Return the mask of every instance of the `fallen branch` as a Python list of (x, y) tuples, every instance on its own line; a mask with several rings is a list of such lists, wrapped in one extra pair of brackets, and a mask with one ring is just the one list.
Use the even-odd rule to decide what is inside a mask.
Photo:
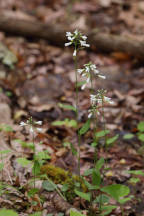
[[(3, 13), (0, 16), (0, 31), (2, 31), (13, 34), (18, 35), (29, 37), (34, 37), (41, 38), (45, 39), (49, 41), (49, 43), (59, 46), (64, 46), (64, 43), (66, 39), (65, 34), (66, 31), (71, 31), (70, 29), (65, 26), (54, 24), (49, 23), (45, 24), (41, 22), (37, 21), (32, 21), (17, 19), (12, 16), (12, 17), (9, 16)], [(136, 57), (140, 58), (144, 58), (144, 39), (143, 41), (137, 40), (131, 37), (113, 35), (105, 33), (103, 33), (92, 31), (88, 36), (88, 42), (94, 46), (91, 47), (95, 46), (97, 50), (101, 50), (105, 52), (124, 52)]]

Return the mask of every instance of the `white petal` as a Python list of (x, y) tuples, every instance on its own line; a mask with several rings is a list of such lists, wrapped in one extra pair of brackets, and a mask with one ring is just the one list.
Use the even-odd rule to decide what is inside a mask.
[(74, 50), (73, 55), (74, 56), (76, 56), (77, 52), (77, 50)]
[(70, 32), (66, 32), (66, 36), (68, 37), (72, 37), (74, 35)]
[(77, 72), (81, 74), (83, 71), (83, 69), (77, 69)]
[(21, 123), (20, 121), (20, 126), (26, 126), (27, 124), (26, 123), (22, 121)]
[(37, 123), (35, 124), (42, 125), (42, 121), (38, 121), (34, 123)]
[(81, 90), (84, 90), (86, 86), (86, 84), (85, 84), (81, 86)]
[(98, 75), (99, 78), (106, 79), (106, 76), (102, 75)]
[(92, 116), (92, 112), (88, 114), (88, 118), (91, 118)]
[(88, 77), (86, 81), (88, 84), (90, 81), (90, 77)]
[(32, 134), (34, 131), (32, 125), (29, 130)]
[(73, 43), (71, 42), (67, 42), (69, 43), (65, 43), (65, 46), (69, 46)]
[(38, 132), (41, 132), (42, 130), (42, 128), (36, 128)]
[(94, 74), (98, 74), (100, 72), (96, 69), (94, 69)]
[(80, 37), (83, 39), (84, 40), (88, 39), (87, 38), (87, 36), (84, 35)]

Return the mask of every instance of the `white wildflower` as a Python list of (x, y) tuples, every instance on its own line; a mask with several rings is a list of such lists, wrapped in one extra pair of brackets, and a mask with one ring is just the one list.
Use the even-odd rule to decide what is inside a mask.
[(80, 40), (80, 45), (86, 47), (90, 47), (90, 45), (85, 43), (87, 42), (85, 41)]
[(99, 78), (106, 79), (106, 76), (102, 75), (98, 75)]
[(42, 125), (42, 121), (38, 121), (36, 122), (35, 123), (35, 124)]
[(69, 43), (65, 43), (65, 46), (69, 46), (73, 43), (71, 42), (67, 42)]
[(114, 104), (114, 103), (111, 99), (111, 98), (104, 96), (104, 101), (110, 104)]
[(41, 132), (42, 130), (42, 128), (36, 128), (38, 132)]
[(21, 123), (20, 121), (20, 126), (26, 126), (27, 124), (26, 123), (22, 121)]
[(72, 37), (74, 35), (70, 32), (66, 32), (66, 36), (68, 37)]
[(77, 52), (76, 48), (73, 53), (74, 58), (75, 57), (77, 53)]
[(31, 132), (29, 133), (34, 133), (34, 130), (32, 126), (31, 126), (29, 130)]

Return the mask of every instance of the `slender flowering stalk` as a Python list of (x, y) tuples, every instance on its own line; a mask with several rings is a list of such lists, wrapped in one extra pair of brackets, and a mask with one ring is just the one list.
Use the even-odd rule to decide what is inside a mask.
[(42, 129), (38, 127), (37, 129), (37, 125), (40, 126), (42, 125), (42, 121), (33, 121), (32, 117), (31, 117), (25, 122), (20, 122), (20, 126), (24, 127), (27, 126), (29, 127), (29, 131), (31, 135), (32, 134), (33, 150), (33, 156), (34, 164), (33, 168), (34, 176), (34, 187), (35, 189), (36, 175), (36, 168), (35, 170), (36, 158), (35, 160), (36, 152), (35, 141), (34, 136), (35, 138), (35, 132), (41, 132), (42, 130)]
[[(66, 32), (66, 36), (69, 42), (65, 43), (65, 46), (68, 46), (73, 45), (74, 46), (74, 50), (73, 55), (75, 67), (75, 78), (76, 82), (75, 80), (76, 92), (76, 117), (78, 123), (79, 120), (79, 116), (78, 99), (78, 95), (79, 91), (78, 86), (78, 73), (77, 68), (78, 70), (77, 61), (77, 54), (79, 50), (85, 47), (89, 47), (90, 45), (86, 43), (86, 39), (88, 38), (77, 30), (76, 29), (73, 33), (69, 32)], [(78, 130), (77, 134), (78, 138), (78, 163), (79, 177), (80, 175), (80, 150), (81, 136)]]
[(100, 74), (98, 69), (97, 69), (96, 65), (91, 63), (90, 61), (88, 64), (84, 64), (84, 68), (82, 69), (78, 69), (77, 71), (81, 76), (86, 78), (86, 82), (83, 84), (81, 88), (82, 90), (85, 89), (85, 88), (88, 83), (91, 83), (92, 86), (92, 81), (93, 77), (92, 79), (93, 73), (95, 77), (98, 77), (103, 79), (107, 78), (105, 76)]

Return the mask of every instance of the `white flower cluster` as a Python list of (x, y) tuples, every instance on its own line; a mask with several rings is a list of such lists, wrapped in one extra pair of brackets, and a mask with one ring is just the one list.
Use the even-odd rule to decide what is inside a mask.
[(78, 48), (83, 47), (89, 47), (90, 45), (86, 43), (87, 36), (86, 38), (86, 36), (81, 34), (78, 30), (75, 30), (74, 33), (68, 32), (66, 32), (66, 35), (67, 39), (71, 42), (65, 43), (65, 47), (66, 46), (74, 45), (75, 49), (74, 48), (73, 56), (76, 56), (77, 54), (77, 52)]
[(95, 109), (98, 113), (99, 114), (98, 110), (97, 109), (98, 107), (96, 106), (100, 104), (101, 105), (104, 103), (114, 104), (114, 102), (110, 99), (112, 98), (107, 97), (104, 95), (106, 92), (106, 91), (102, 89), (103, 90), (99, 90), (98, 92), (99, 93), (95, 95), (91, 94), (90, 97), (91, 104), (92, 108), (88, 110), (88, 118), (91, 118), (94, 112), (93, 110)]
[(35, 129), (39, 132), (43, 131), (42, 130), (42, 128), (38, 128), (34, 126), (41, 125), (42, 125), (42, 121), (33, 121), (31, 116), (26, 122), (21, 121), (20, 124), (20, 126), (24, 127), (25, 126), (29, 126), (29, 129), (30, 133), (34, 133), (34, 129)]
[(90, 61), (88, 64), (85, 64), (83, 69), (78, 69), (77, 72), (81, 75), (83, 76), (81, 77), (86, 77), (86, 83), (82, 85), (81, 89), (83, 90), (86, 86), (88, 82), (89, 84), (92, 78), (91, 75), (92, 77), (92, 72), (98, 77), (103, 79), (107, 78), (103, 75), (99, 74), (99, 70), (97, 69), (96, 65), (91, 63)]

